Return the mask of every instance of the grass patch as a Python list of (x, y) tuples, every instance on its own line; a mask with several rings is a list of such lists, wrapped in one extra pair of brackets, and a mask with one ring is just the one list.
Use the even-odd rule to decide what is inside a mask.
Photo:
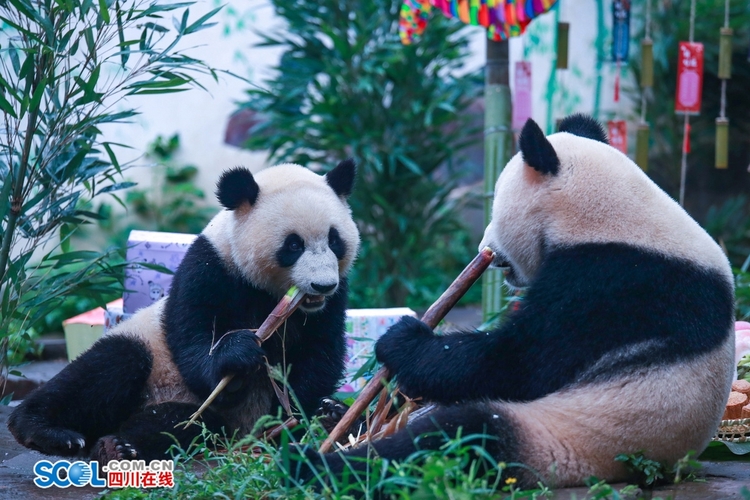
[[(173, 489), (140, 490), (132, 488), (108, 491), (108, 499), (153, 499), (176, 498), (207, 499), (311, 499), (391, 498), (401, 500), (444, 499), (458, 500), (467, 499), (544, 499), (552, 497), (552, 492), (540, 483), (537, 489), (519, 490), (512, 472), (514, 465), (494, 462), (481, 447), (465, 445), (473, 435), (451, 441), (440, 451), (420, 451), (400, 462), (391, 462), (374, 456), (367, 460), (369, 467), (365, 473), (353, 472), (337, 481), (324, 471), (320, 474), (317, 489), (311, 484), (299, 484), (288, 471), (298, 464), (288, 445), (288, 435), (282, 436), (280, 447), (276, 447), (253, 437), (240, 439), (219, 437), (205, 433), (186, 450), (173, 446), (173, 454), (176, 461)], [(322, 430), (316, 422), (304, 422), (307, 431), (301, 441), (316, 447), (322, 436)], [(477, 456), (492, 468), (493, 473), (486, 474)], [(224, 449), (216, 452), (215, 447)]]

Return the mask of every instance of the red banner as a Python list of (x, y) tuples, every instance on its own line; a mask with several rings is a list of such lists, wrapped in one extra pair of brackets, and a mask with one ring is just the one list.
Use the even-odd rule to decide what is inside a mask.
[(532, 87), (531, 62), (527, 61), (518, 61), (515, 65), (513, 106), (512, 109), (512, 129), (520, 131), (531, 116), (532, 110)]
[(700, 113), (703, 76), (703, 43), (679, 42), (677, 88), (675, 106), (675, 112), (696, 115)]
[(608, 133), (610, 145), (621, 152), (627, 155), (627, 123), (623, 120), (612, 120), (607, 122), (608, 128)]

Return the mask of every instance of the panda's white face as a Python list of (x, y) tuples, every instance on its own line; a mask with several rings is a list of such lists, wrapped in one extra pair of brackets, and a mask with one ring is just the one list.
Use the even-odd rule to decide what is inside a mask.
[[(718, 246), (680, 206), (649, 179), (638, 166), (626, 156), (607, 144), (603, 132), (594, 130), (586, 137), (562, 131), (546, 138), (536, 124), (532, 120), (524, 127), (520, 141), (521, 151), (510, 160), (496, 183), (491, 222), (486, 229), (480, 248), (488, 246), (497, 253), (496, 265), (507, 268), (506, 279), (511, 286), (527, 287), (536, 274), (546, 252), (557, 247), (586, 243), (624, 243), (701, 263), (713, 269), (726, 270), (726, 258)], [(576, 132), (595, 126), (588, 122), (581, 124), (574, 115), (568, 125)]]
[(345, 276), (351, 267), (359, 247), (359, 234), (345, 199), (349, 194), (354, 176), (354, 164), (344, 162), (326, 176), (318, 175), (299, 165), (285, 164), (263, 170), (253, 177), (258, 189), (254, 199), (242, 201), (236, 204), (231, 201), (231, 190), (244, 179), (236, 174), (223, 194), (230, 198), (229, 205), (235, 207), (219, 213), (204, 231), (205, 235), (252, 284), (280, 298), (293, 284), (308, 296), (299, 307), (309, 313), (323, 310), (327, 298), (336, 292), (341, 277)]

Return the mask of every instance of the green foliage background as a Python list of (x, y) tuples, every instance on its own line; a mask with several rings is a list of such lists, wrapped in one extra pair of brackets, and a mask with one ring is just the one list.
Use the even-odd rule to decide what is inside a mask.
[(286, 29), (264, 34), (263, 46), (282, 47), (283, 53), (274, 77), (260, 89), (250, 89), (242, 106), (257, 111), (262, 122), (251, 130), (245, 147), (256, 150), (269, 150), (272, 162), (293, 162), (330, 169), (343, 159), (353, 157), (358, 163), (358, 181), (350, 203), (362, 235), (362, 248), (351, 277), (351, 307), (406, 306), (422, 307), (430, 303), (477, 252), (459, 218), (459, 210), (468, 200), (453, 193), (459, 179), (457, 153), (472, 142), (476, 130), (469, 128), (468, 107), (481, 91), (481, 81), (472, 75), (455, 76), (469, 48), (460, 23), (435, 16), (419, 45), (402, 47), (397, 33), (400, 0), (296, 0), (292, 1), (272, 0), (277, 13), (287, 24)]
[(102, 306), (114, 291), (122, 291), (123, 262), (116, 251), (73, 251), (70, 236), (82, 226), (102, 218), (86, 208), (94, 198), (105, 195), (117, 198), (117, 192), (133, 184), (121, 181), (123, 168), (116, 155), (121, 145), (105, 141), (101, 135), (102, 126), (127, 123), (138, 112), (121, 102), (127, 97), (177, 92), (199, 85), (194, 76), (204, 74), (217, 78), (214, 69), (177, 48), (180, 40), (210, 26), (218, 8), (197, 19), (190, 19), (190, 2), (176, 3), (158, 0), (120, 0), (113, 2), (68, 2), (9, 0), (0, 3), (0, 109), (3, 125), (0, 129), (0, 370), (17, 361), (38, 327), (66, 301), (77, 298)]

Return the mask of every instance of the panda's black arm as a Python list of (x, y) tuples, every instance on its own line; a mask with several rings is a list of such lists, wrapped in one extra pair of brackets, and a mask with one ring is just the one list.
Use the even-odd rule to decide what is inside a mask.
[(426, 400), (444, 404), (488, 398), (515, 400), (523, 399), (534, 369), (537, 365), (530, 358), (534, 346), (525, 345), (520, 340), (524, 336), (511, 334), (505, 329), (488, 332), (459, 332), (441, 336), (435, 335), (423, 322), (406, 316), (391, 328), (376, 344), (376, 356), (394, 375), (402, 391), (410, 397), (421, 397)]
[[(347, 280), (343, 278), (336, 293), (330, 298), (323, 311), (315, 314), (307, 315), (300, 311), (296, 312), (293, 318), (300, 328), (302, 341), (286, 345), (286, 362), (291, 366), (287, 380), (300, 404), (300, 408), (309, 418), (318, 409), (322, 398), (332, 396), (342, 381), (344, 373), (344, 361), (346, 353), (345, 327), (347, 284)], [(274, 350), (270, 343), (267, 350), (271, 355)]]
[[(167, 340), (172, 357), (189, 389), (201, 398), (207, 397), (222, 377), (231, 373), (243, 376), (238, 381), (252, 382), (255, 374), (263, 365), (264, 352), (257, 344), (254, 334), (246, 329), (250, 327), (250, 310), (270, 311), (273, 306), (272, 300), (253, 291), (239, 278), (228, 272), (221, 258), (209, 241), (203, 236), (199, 236), (187, 252), (174, 277), (165, 308), (163, 320)], [(224, 390), (215, 403), (230, 405), (241, 402), (250, 387), (246, 382), (240, 391)]]

